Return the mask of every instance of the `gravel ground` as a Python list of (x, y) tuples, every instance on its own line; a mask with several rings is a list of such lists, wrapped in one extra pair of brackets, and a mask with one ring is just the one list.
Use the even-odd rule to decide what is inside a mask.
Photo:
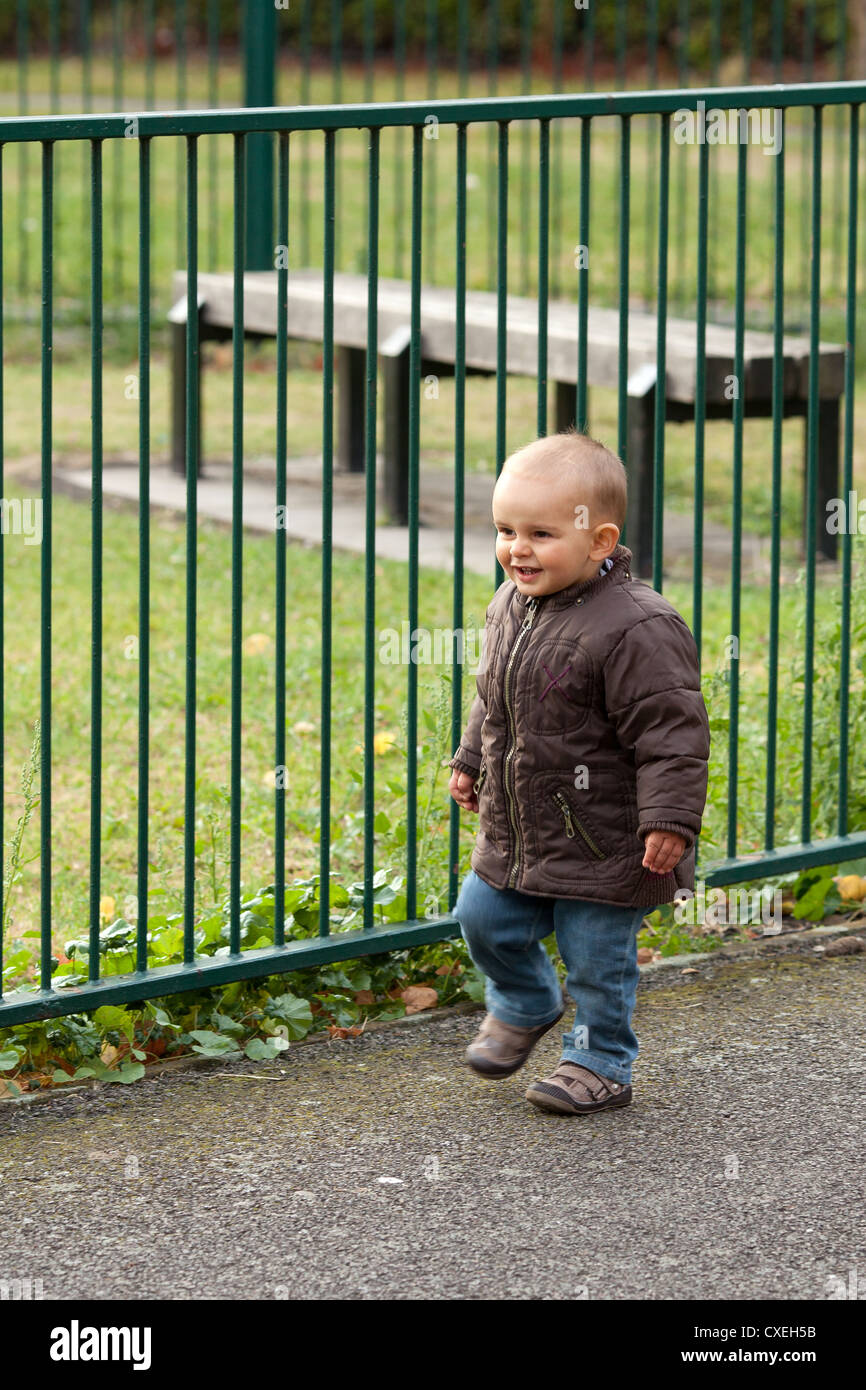
[(549, 1072), (559, 1055), (557, 1030), (546, 1037), (521, 1073), (488, 1083), (464, 1066), (463, 1051), (480, 1023), (480, 1012), (423, 1017), (348, 1041), (294, 1047), (274, 1063), (209, 1063), (201, 1069), (168, 1071), (135, 1084), (85, 1091), (0, 1110), (0, 1174), (4, 1198), (0, 1231), (0, 1279), (40, 1278), (46, 1299), (263, 1299), (544, 1300), (827, 1299), (840, 1281), (866, 1295), (862, 1218), (865, 956), (812, 956), (702, 963), (696, 975), (669, 970), (641, 979), (635, 1025), (641, 1044), (631, 1107), (578, 1118), (542, 1113), (523, 1099), (528, 1082)]

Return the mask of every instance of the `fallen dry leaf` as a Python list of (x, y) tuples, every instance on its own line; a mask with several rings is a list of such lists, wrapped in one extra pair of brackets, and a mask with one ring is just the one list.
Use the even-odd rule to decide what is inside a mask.
[(364, 1032), (363, 1027), (357, 1026), (344, 1027), (335, 1025), (329, 1025), (327, 1030), (330, 1036), (342, 1039), (358, 1036)]
[(360, 1005), (372, 1005), (375, 1001), (375, 996), (373, 992), (369, 990), (360, 990), (355, 993), (354, 998), (354, 1002)]
[(652, 948), (644, 947), (638, 948), (637, 959), (639, 964), (646, 964), (651, 962), (655, 956)]
[(406, 1015), (413, 1014), (436, 1006), (438, 1002), (438, 994), (436, 990), (425, 986), (410, 986), (402, 992), (401, 997), (406, 1005)]
[(681, 972), (682, 975), (693, 974), (699, 973), (696, 968), (688, 967), (689, 968), (684, 968)]

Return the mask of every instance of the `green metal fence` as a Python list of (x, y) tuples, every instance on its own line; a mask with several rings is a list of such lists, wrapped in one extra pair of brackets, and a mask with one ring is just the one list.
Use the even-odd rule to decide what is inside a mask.
[[(725, 857), (699, 870), (709, 885), (748, 881), (804, 865), (850, 861), (866, 853), (865, 797), (848, 813), (851, 780), (849, 685), (863, 671), (862, 629), (852, 631), (852, 533), (842, 534), (833, 585), (839, 591), (838, 721), (834, 835), (815, 838), (814, 768), (812, 764), (820, 407), (823, 128), (828, 111), (845, 114), (847, 141), (847, 201), (859, 207), (859, 120), (866, 84), (854, 83), (140, 115), (134, 132), (123, 114), (14, 118), (0, 122), (0, 188), (7, 163), (25, 141), (40, 149), (41, 495), (43, 538), (40, 552), (40, 959), (34, 988), (9, 994), (0, 1006), (0, 1025), (274, 973), (456, 935), (456, 923), (448, 913), (427, 920), (417, 912), (418, 664), (408, 662), (406, 680), (406, 922), (375, 925), (375, 822), (378, 796), (373, 759), (376, 701), (375, 574), (380, 141), (394, 127), (411, 133), (408, 625), (417, 630), (425, 130), (431, 114), (456, 142), (450, 224), (456, 277), (453, 630), (463, 629), (463, 492), (466, 458), (467, 154), (471, 132), (493, 129), (497, 146), (496, 469), (533, 428), (544, 433), (547, 411), (551, 123), (558, 120), (580, 120), (580, 146), (569, 156), (579, 189), (579, 240), (594, 245), (589, 229), (593, 133), (603, 120), (619, 127), (616, 249), (621, 331), (617, 378), (617, 445), (629, 466), (628, 410), (630, 128), (637, 118), (656, 125), (660, 150), (656, 272), (659, 380), (664, 381), (668, 331), (670, 172), (677, 112), (762, 107), (788, 118), (804, 112), (810, 134), (811, 246), (803, 670), (802, 783), (797, 788), (776, 786), (776, 723), (779, 699), (780, 497), (786, 388), (783, 379), (784, 229), (788, 180), (784, 139), (774, 160), (773, 369), (770, 615), (767, 648), (768, 696), (760, 717), (767, 736), (764, 849), (742, 854), (738, 832), (738, 724), (741, 695), (737, 660), (730, 661), (727, 729), (729, 802)], [(316, 132), (323, 180), (324, 333), (322, 403), (320, 879), (318, 937), (288, 941), (285, 931), (287, 814), (290, 798), (278, 785), (273, 822), (275, 922), (273, 945), (243, 950), (242, 907), (244, 298), (247, 144), (258, 133), (273, 133), (278, 147), (277, 244), (289, 245), (290, 149), (300, 132)], [(186, 427), (184, 808), (176, 852), (184, 858), (183, 963), (148, 970), (149, 776), (154, 750), (151, 720), (149, 623), (155, 576), (149, 552), (152, 169), (182, 150), (186, 195), (187, 377), (192, 378), (199, 350), (197, 303), (199, 142), (219, 132), (232, 139), (234, 178), (229, 943), (220, 957), (197, 953), (195, 908), (197, 626), (203, 597), (198, 591), (197, 394), (188, 391)], [(52, 988), (58, 929), (52, 918), (53, 724), (63, 693), (52, 694), (52, 604), (56, 596), (51, 506), (54, 492), (53, 356), (57, 160), (68, 150), (86, 152), (89, 169), (91, 455), (92, 459), (90, 745), (89, 978), (73, 988)], [(139, 729), (128, 732), (128, 753), (137, 739), (137, 933), (135, 971), (100, 977), (104, 674), (101, 666), (105, 557), (103, 548), (103, 241), (104, 159), (119, 142), (135, 149), (137, 166), (139, 556), (119, 560), (137, 566), (139, 649)], [(363, 625), (363, 929), (332, 932), (330, 808), (336, 774), (332, 764), (332, 522), (334, 480), (334, 232), (337, 209), (336, 142), (341, 132), (361, 128), (366, 138), (366, 216), (368, 274), (364, 462), (367, 479)], [(527, 423), (523, 439), (507, 440), (506, 297), (510, 133), (515, 122), (529, 123), (539, 162), (537, 419)], [(690, 619), (700, 650), (707, 590), (702, 565), (709, 196), (717, 150), (703, 142), (693, 152), (699, 162), (694, 484), (696, 541)], [(287, 576), (287, 533), (276, 527), (274, 766), (284, 766), (288, 672), (286, 630), (300, 601)], [(858, 309), (857, 216), (848, 218), (842, 498), (853, 491), (855, 348)], [(285, 505), (288, 401), (286, 300), (292, 265), (279, 266), (274, 506)], [(740, 633), (743, 474), (746, 474), (743, 401), (734, 397), (730, 635)], [(748, 143), (736, 147), (735, 372), (743, 376)], [(661, 390), (655, 402), (652, 583), (663, 585), (666, 410)], [(577, 271), (577, 421), (589, 422), (587, 325), (593, 276), (588, 260)], [(457, 806), (450, 806), (448, 902), (453, 907), (462, 850)], [(458, 742), (466, 693), (455, 637), (451, 724), (452, 746)], [(800, 804), (797, 840), (777, 843), (784, 796)], [(7, 696), (17, 669), (3, 669)]]

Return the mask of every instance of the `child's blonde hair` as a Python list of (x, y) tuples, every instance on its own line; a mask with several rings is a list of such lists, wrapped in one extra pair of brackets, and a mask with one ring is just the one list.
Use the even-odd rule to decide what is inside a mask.
[(542, 437), (519, 449), (506, 460), (503, 470), (518, 471), (526, 476), (543, 477), (572, 477), (576, 491), (581, 493), (579, 501), (588, 505), (592, 527), (612, 520), (622, 532), (626, 520), (627, 498), (627, 474), (622, 461), (606, 445), (571, 426), (565, 431)]

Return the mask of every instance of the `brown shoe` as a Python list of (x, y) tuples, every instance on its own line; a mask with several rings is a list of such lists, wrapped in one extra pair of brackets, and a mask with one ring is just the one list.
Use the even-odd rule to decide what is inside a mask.
[(491, 1014), (487, 1014), (476, 1037), (466, 1049), (465, 1057), (469, 1065), (476, 1073), (490, 1079), (509, 1076), (525, 1064), (533, 1048), (543, 1035), (552, 1028), (563, 1016), (564, 1010), (548, 1024), (534, 1028), (524, 1028), (506, 1024)]
[(630, 1084), (623, 1084), (601, 1076), (581, 1065), (568, 1061), (561, 1061), (553, 1074), (544, 1080), (535, 1082), (527, 1089), (525, 1095), (528, 1100), (540, 1108), (566, 1114), (584, 1114), (607, 1108), (621, 1107), (630, 1104), (632, 1099), (632, 1089)]

